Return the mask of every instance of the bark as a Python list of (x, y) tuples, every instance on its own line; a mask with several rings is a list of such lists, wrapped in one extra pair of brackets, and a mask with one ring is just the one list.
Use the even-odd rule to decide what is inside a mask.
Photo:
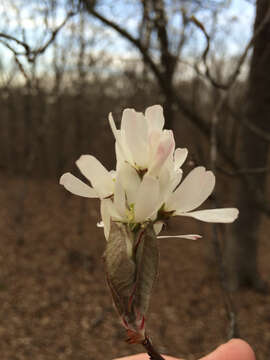
[[(265, 285), (258, 272), (257, 259), (257, 255), (259, 235), (259, 229), (261, 214), (252, 197), (247, 191), (246, 187), (239, 183), (237, 190), (237, 204), (240, 210), (240, 215), (239, 220), (232, 226), (232, 234), (228, 237), (225, 252), (225, 257), (228, 273), (228, 286), (230, 290), (234, 290), (243, 285), (253, 287), (259, 290), (265, 290)], [(255, 39), (248, 84), (246, 116), (248, 120), (262, 130), (269, 133), (270, 129), (269, 115), (270, 111), (270, 72), (268, 71), (270, 60), (270, 46), (269, 42), (270, 34), (270, 24), (268, 23)], [(239, 158), (242, 168), (263, 168), (267, 166), (267, 160), (269, 149), (269, 142), (260, 138), (247, 127), (242, 127), (239, 152)], [(252, 175), (248, 177), (249, 188), (258, 193), (264, 194), (266, 190), (266, 172), (259, 175)], [(257, 29), (270, 9), (270, 4), (269, 0), (257, 0), (256, 17), (254, 31)]]

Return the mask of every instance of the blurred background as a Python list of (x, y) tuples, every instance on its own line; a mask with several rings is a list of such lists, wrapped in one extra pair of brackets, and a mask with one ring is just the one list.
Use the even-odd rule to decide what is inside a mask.
[(215, 192), (204, 207), (239, 207), (240, 219), (233, 225), (215, 226), (188, 219), (174, 219), (165, 230), (169, 233), (200, 233), (204, 238), (196, 242), (176, 239), (160, 240), (160, 274), (153, 295), (148, 322), (149, 333), (161, 352), (188, 359), (197, 359), (230, 337), (240, 336), (251, 344), (259, 359), (268, 359), (270, 344), (270, 312), (268, 280), (270, 269), (269, 219), (270, 211), (269, 175), (270, 113), (270, 0), (27, 0), (2, 0), (0, 6), (0, 202), (1, 230), (0, 264), (0, 356), (2, 360), (55, 359), (94, 360), (109, 359), (143, 351), (138, 347), (124, 343), (125, 335), (113, 307), (105, 281), (102, 257), (105, 246), (103, 230), (95, 227), (100, 218), (98, 201), (75, 197), (67, 192), (58, 184), (60, 175), (68, 170), (80, 177), (74, 164), (81, 154), (93, 154), (110, 169), (115, 167), (114, 142), (107, 119), (110, 111), (119, 126), (123, 109), (129, 107), (141, 111), (154, 104), (161, 104), (164, 108), (167, 128), (174, 130), (177, 147), (188, 147), (189, 156), (184, 168), (184, 176), (195, 166), (202, 165), (215, 171), (217, 182)]

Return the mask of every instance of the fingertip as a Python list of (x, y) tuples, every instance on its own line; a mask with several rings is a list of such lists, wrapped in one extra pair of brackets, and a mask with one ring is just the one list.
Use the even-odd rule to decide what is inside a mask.
[(113, 359), (116, 360), (145, 360), (149, 359), (148, 355), (145, 353), (142, 353), (138, 354), (130, 356), (119, 358)]
[(207, 356), (201, 359), (202, 360), (229, 360), (227, 359), (234, 360), (256, 360), (255, 354), (253, 350), (249, 344), (243, 340), (239, 339), (233, 339), (228, 342), (227, 343), (220, 346), (213, 352)]
[[(146, 353), (142, 353), (140, 354), (134, 355), (122, 358), (113, 359), (116, 360), (149, 360), (149, 355), (146, 354)], [(180, 359), (176, 359), (176, 358), (164, 355), (163, 355), (165, 360), (178, 360)]]
[(231, 350), (229, 351), (233, 351), (236, 355), (235, 356), (235, 359), (237, 358), (236, 356), (237, 354), (239, 357), (239, 359), (250, 360), (256, 360), (256, 357), (254, 351), (250, 345), (245, 341), (241, 339), (231, 339), (227, 344), (227, 346), (230, 346)]

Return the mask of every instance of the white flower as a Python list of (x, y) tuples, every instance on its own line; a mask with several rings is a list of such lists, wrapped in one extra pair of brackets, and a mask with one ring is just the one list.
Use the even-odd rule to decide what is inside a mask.
[(231, 223), (237, 218), (239, 213), (238, 209), (234, 208), (212, 209), (208, 210), (192, 211), (198, 207), (209, 197), (213, 190), (215, 185), (215, 177), (212, 171), (208, 171), (203, 167), (197, 167), (192, 170), (180, 185), (171, 195), (165, 205), (165, 211), (174, 211), (173, 215), (188, 216), (203, 221), (208, 222)]
[(92, 186), (91, 187), (80, 180), (70, 173), (66, 173), (61, 176), (60, 180), (60, 184), (64, 186), (67, 190), (74, 194), (85, 197), (92, 198), (98, 198), (102, 199), (113, 195), (114, 187), (113, 173), (108, 172), (104, 166), (93, 156), (89, 155), (82, 155), (76, 162), (76, 164), (83, 175), (91, 182)]
[[(76, 163), (80, 171), (93, 186), (86, 184), (70, 173), (65, 173), (60, 179), (60, 183), (70, 192), (77, 195), (90, 198), (101, 198), (101, 212), (102, 222), (97, 226), (103, 226), (106, 240), (109, 236), (111, 220), (127, 223), (133, 231), (151, 222), (157, 235), (161, 232), (164, 223), (171, 216), (183, 216), (192, 217), (201, 221), (227, 223), (233, 222), (238, 216), (238, 210), (233, 208), (202, 210), (196, 210), (211, 194), (215, 185), (215, 175), (203, 167), (195, 167), (182, 182), (182, 172), (181, 167), (186, 159), (188, 151), (184, 148), (176, 148), (172, 131), (163, 130), (164, 120), (162, 107), (157, 104), (146, 109), (145, 114), (139, 113), (132, 109), (125, 109), (123, 113), (120, 130), (117, 130), (111, 114), (109, 116), (110, 124), (116, 140), (116, 154), (117, 160), (116, 171), (109, 171), (94, 157), (90, 155), (82, 155)], [(200, 235), (191, 234), (171, 236), (197, 240)]]
[(120, 130), (117, 130), (111, 112), (109, 115), (109, 121), (116, 140), (116, 147), (117, 163), (119, 164), (126, 161), (133, 166), (136, 170), (147, 172), (152, 175), (157, 175), (170, 154), (174, 151), (175, 144), (173, 132), (169, 130), (163, 130), (164, 123), (163, 108), (159, 105), (155, 105), (146, 109), (145, 115), (141, 113), (137, 112), (133, 109), (125, 109), (123, 112)]
[(163, 203), (163, 199), (160, 196), (160, 188), (158, 179), (146, 173), (141, 180), (136, 170), (127, 163), (123, 163), (119, 169), (116, 178), (113, 198), (101, 200), (101, 212), (103, 221), (105, 237), (108, 239), (110, 228), (110, 224), (111, 220), (130, 224), (132, 227), (136, 227), (136, 225), (146, 223), (144, 222), (155, 220), (157, 216), (157, 213)]
[(186, 159), (188, 153), (187, 149), (183, 148), (177, 148), (174, 153), (170, 154), (170, 155), (165, 162), (160, 172), (159, 177), (160, 187), (160, 191), (162, 195), (164, 204), (167, 200), (167, 199), (179, 184), (182, 178), (182, 169), (180, 168)]
[[(209, 197), (213, 190), (215, 185), (215, 175), (210, 171), (206, 171), (205, 167), (195, 167), (188, 175), (175, 191), (172, 192), (165, 203), (161, 211), (172, 216), (185, 216), (194, 218), (205, 222), (218, 223), (230, 223), (236, 220), (239, 213), (238, 209), (234, 208), (208, 209), (206, 210), (192, 211), (197, 208)], [(156, 228), (156, 233), (162, 230), (160, 223), (158, 228)], [(185, 237), (181, 235), (180, 237)]]

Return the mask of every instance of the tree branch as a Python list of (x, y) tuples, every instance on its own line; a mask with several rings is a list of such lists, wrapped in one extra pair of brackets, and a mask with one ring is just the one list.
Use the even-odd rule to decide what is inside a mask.
[[(202, 32), (205, 37), (206, 41), (206, 46), (204, 51), (202, 55), (202, 59), (206, 69), (205, 76), (211, 83), (214, 86), (220, 89), (227, 90), (232, 87), (241, 71), (241, 69), (245, 61), (249, 51), (253, 45), (256, 38), (270, 21), (270, 9), (266, 15), (264, 19), (251, 38), (245, 48), (242, 54), (238, 60), (236, 67), (234, 71), (229, 78), (228, 82), (224, 84), (219, 83), (213, 78), (211, 74), (210, 69), (207, 63), (207, 58), (210, 48), (210, 43), (211, 39), (204, 26), (194, 15), (190, 19)], [(200, 71), (197, 66), (197, 71)]]
[[(13, 41), (17, 44), (21, 46), (25, 49), (25, 53), (21, 53), (27, 56), (31, 53), (31, 49), (29, 45), (25, 42), (18, 39), (11, 35), (0, 32), (0, 38), (4, 38), (4, 39)], [(10, 46), (5, 44), (7, 44), (6, 42), (2, 42), (9, 50), (13, 49), (12, 51), (18, 55), (20, 55)]]
[(21, 46), (24, 48), (24, 52), (19, 52), (15, 50), (12, 46), (5, 41), (1, 40), (1, 43), (11, 51), (17, 59), (16, 58), (16, 62), (18, 62), (18, 56), (25, 56), (29, 62), (35, 62), (36, 57), (44, 53), (49, 46), (53, 43), (57, 35), (60, 31), (66, 24), (70, 18), (74, 16), (77, 13), (73, 12), (69, 12), (66, 17), (61, 24), (52, 31), (50, 37), (46, 43), (42, 46), (36, 49), (32, 49), (25, 41), (20, 40), (17, 38), (11, 35), (0, 32), (0, 38), (3, 38), (7, 40), (15, 42), (16, 44)]
[[(97, 11), (91, 0), (81, 0), (89, 14), (100, 20), (104, 24), (115, 30), (118, 33), (133, 44), (140, 52), (145, 62), (150, 68), (156, 77), (161, 88), (164, 92), (165, 95), (167, 91), (167, 81), (159, 67), (151, 57), (147, 49), (143, 45), (140, 39), (134, 37), (129, 32), (119, 25), (108, 19)], [(172, 86), (170, 94), (175, 104), (182, 113), (200, 130), (203, 135), (209, 139), (211, 135), (211, 128), (204, 118), (192, 110), (183, 97), (178, 94), (172, 84)], [(230, 165), (234, 171), (237, 171), (240, 167), (228, 151), (224, 143), (223, 139), (219, 137), (217, 141), (219, 145), (218, 150), (223, 157)], [(270, 210), (264, 203), (261, 196), (258, 198), (253, 191), (252, 193), (254, 201), (260, 209), (270, 215)], [(241, 177), (245, 184), (248, 184), (246, 174), (241, 173), (237, 176)], [(234, 72), (238, 75), (239, 74), (239, 70)], [(244, 57), (242, 56), (241, 64), (242, 64)], [(207, 53), (206, 52), (205, 58), (206, 60)], [(230, 87), (234, 84), (232, 83)], [(236, 76), (234, 80), (235, 82)]]
[(88, 13), (100, 20), (102, 23), (110, 27), (116, 31), (118, 33), (131, 42), (140, 52), (144, 60), (149, 66), (157, 78), (160, 82), (164, 82), (160, 71), (157, 65), (152, 59), (148, 52), (146, 47), (142, 44), (139, 38), (137, 38), (133, 37), (130, 33), (119, 25), (108, 19), (101, 14), (95, 10), (94, 6), (91, 4), (90, 0), (82, 0)]
[(44, 53), (49, 46), (53, 43), (56, 37), (63, 27), (65, 26), (69, 19), (75, 15), (76, 15), (76, 12), (70, 11), (65, 18), (62, 23), (51, 32), (51, 35), (47, 42), (44, 45), (37, 49), (32, 51), (31, 53), (34, 55), (34, 58), (39, 55)]

